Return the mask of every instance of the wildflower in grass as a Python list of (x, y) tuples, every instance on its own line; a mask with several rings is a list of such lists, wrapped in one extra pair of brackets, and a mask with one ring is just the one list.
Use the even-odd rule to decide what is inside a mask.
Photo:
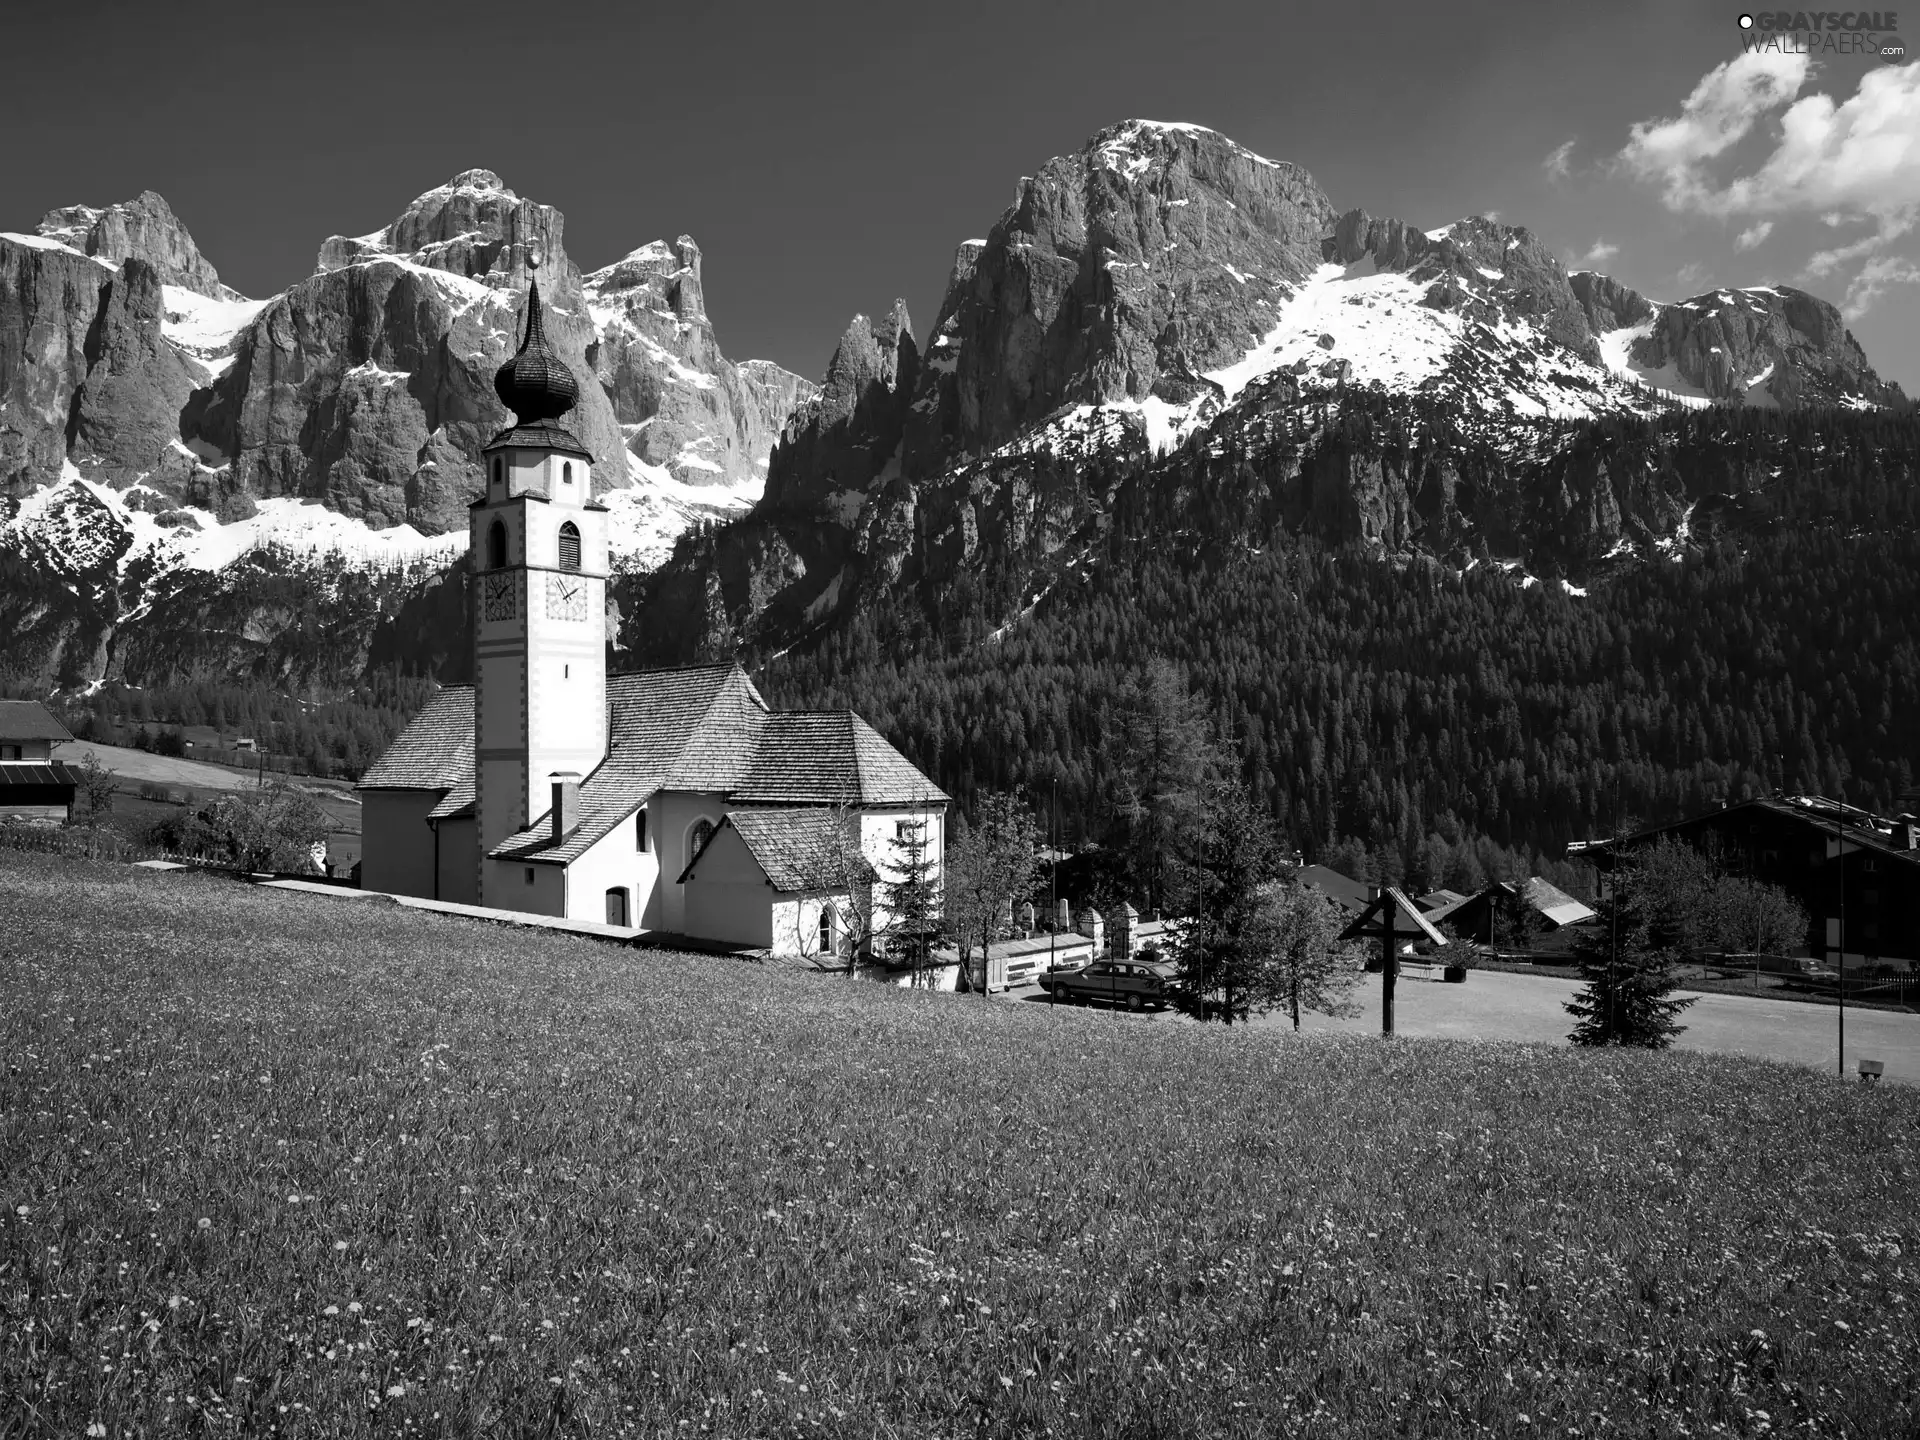
[(211, 1219), (207, 1217), (201, 1217), (197, 1222), (197, 1228), (203, 1231), (210, 1229), (212, 1225)]

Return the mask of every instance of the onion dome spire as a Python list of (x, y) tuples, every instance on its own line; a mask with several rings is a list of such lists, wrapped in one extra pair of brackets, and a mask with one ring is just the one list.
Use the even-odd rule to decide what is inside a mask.
[[(519, 424), (525, 426), (554, 421), (572, 409), (579, 397), (579, 388), (573, 373), (546, 338), (537, 278), (530, 278), (525, 331), (521, 346), (515, 356), (497, 371), (494, 384), (500, 400), (516, 413)], [(527, 256), (529, 271), (538, 270), (539, 258), (537, 249)]]

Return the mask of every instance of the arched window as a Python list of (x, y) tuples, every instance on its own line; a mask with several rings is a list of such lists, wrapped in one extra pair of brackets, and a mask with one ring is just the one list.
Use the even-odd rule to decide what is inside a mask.
[(570, 462), (563, 462), (563, 483), (570, 485), (573, 483), (573, 470)]
[(689, 833), (687, 856), (689, 861), (698, 856), (714, 832), (715, 827), (712, 821), (703, 817), (694, 824)]
[(579, 571), (581, 567), (581, 546), (579, 533), (573, 522), (564, 522), (560, 528), (559, 535), (559, 568), (564, 571)]
[(491, 524), (488, 535), (487, 558), (487, 568), (497, 570), (507, 566), (507, 534), (502, 520), (496, 519)]
[(502, 482), (503, 470), (503, 464), (501, 458), (495, 457), (492, 462), (492, 481), (495, 486), (499, 486)]
[(836, 953), (835, 936), (835, 913), (831, 904), (822, 905), (819, 916), (818, 931), (819, 952), (822, 956)]

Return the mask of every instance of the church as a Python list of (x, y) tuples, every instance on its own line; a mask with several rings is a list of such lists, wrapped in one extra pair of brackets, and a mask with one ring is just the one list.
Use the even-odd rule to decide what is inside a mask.
[(530, 285), (523, 344), (496, 376), (496, 390), (517, 421), (485, 446), (486, 494), (471, 507), (468, 593), (473, 616), (474, 684), (441, 689), (361, 780), (363, 888), (658, 933), (778, 953), (836, 954), (887, 928), (886, 893), (909, 849), (924, 854), (927, 878), (939, 881), (948, 797), (854, 712), (771, 710), (738, 664), (607, 674), (608, 512), (592, 497), (592, 456), (560, 422), (579, 397), (576, 379), (545, 337), (537, 277)]

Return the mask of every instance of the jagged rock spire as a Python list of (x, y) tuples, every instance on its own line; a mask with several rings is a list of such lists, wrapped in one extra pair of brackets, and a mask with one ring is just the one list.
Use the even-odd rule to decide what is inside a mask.
[(521, 426), (557, 420), (573, 408), (579, 396), (578, 382), (546, 337), (537, 279), (530, 279), (525, 335), (517, 354), (496, 372), (495, 389), (502, 402), (514, 411)]

